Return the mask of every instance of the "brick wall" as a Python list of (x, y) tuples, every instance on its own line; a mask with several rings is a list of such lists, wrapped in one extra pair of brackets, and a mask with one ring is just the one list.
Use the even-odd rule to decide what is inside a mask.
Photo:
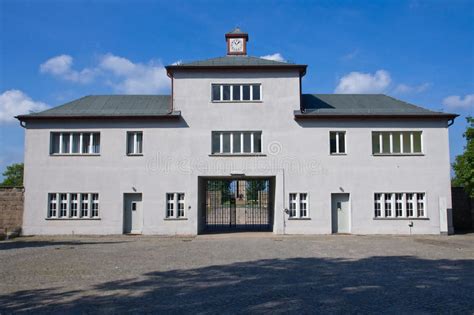
[(21, 228), (22, 224), (23, 215), (24, 199), (24, 187), (0, 187), (0, 234), (12, 231), (16, 229)]

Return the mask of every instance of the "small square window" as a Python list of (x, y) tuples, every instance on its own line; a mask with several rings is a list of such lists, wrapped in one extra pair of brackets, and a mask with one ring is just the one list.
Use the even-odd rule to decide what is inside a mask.
[(127, 132), (127, 155), (139, 155), (143, 153), (143, 132), (139, 131), (141, 132)]
[(345, 132), (341, 131), (334, 131), (330, 132), (330, 154), (344, 154), (346, 153), (345, 142)]

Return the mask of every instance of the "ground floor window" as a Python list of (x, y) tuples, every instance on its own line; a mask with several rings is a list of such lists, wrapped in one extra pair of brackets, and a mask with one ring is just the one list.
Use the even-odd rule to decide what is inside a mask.
[(290, 218), (305, 218), (309, 217), (308, 193), (290, 193), (289, 196), (289, 214)]
[(185, 216), (185, 194), (183, 193), (167, 193), (166, 196), (166, 217), (169, 218), (184, 218)]
[(99, 193), (48, 193), (48, 218), (72, 219), (89, 218), (99, 218)]
[(426, 209), (425, 193), (374, 193), (374, 216), (377, 218), (421, 218), (426, 217), (425, 207)]

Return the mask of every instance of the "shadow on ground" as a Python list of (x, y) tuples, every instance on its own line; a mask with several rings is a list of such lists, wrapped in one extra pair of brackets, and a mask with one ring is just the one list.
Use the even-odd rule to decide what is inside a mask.
[(122, 313), (163, 312), (186, 313), (281, 313), (290, 312), (307, 313), (322, 312), (355, 313), (472, 313), (474, 309), (474, 260), (426, 260), (408, 256), (391, 257), (373, 257), (357, 260), (312, 258), (272, 259), (185, 270), (146, 273), (138, 278), (101, 283), (84, 291), (74, 291), (67, 287), (22, 291), (0, 296), (0, 312), (69, 313)]
[(33, 240), (35, 241), (26, 240), (22, 238), (21, 240), (17, 240), (0, 242), (0, 251), (5, 250), (23, 249), (24, 248), (48, 247), (50, 246), (54, 247), (71, 246), (71, 247), (87, 245), (113, 244), (123, 243), (125, 242), (115, 241), (91, 242), (83, 240), (71, 241), (63, 241), (53, 240), (49, 241), (47, 240), (41, 241)]

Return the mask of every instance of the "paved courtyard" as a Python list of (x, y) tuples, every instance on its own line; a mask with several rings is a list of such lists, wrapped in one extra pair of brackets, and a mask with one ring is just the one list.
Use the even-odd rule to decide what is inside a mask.
[(0, 314), (21, 312), (42, 313), (131, 313), (153, 312), (206, 314), (211, 313), (390, 313), (449, 313), (470, 314), (474, 313), (474, 235), (438, 236), (282, 236), (255, 234), (204, 235), (193, 238), (174, 238), (131, 236), (95, 237), (32, 237), (0, 242)]

